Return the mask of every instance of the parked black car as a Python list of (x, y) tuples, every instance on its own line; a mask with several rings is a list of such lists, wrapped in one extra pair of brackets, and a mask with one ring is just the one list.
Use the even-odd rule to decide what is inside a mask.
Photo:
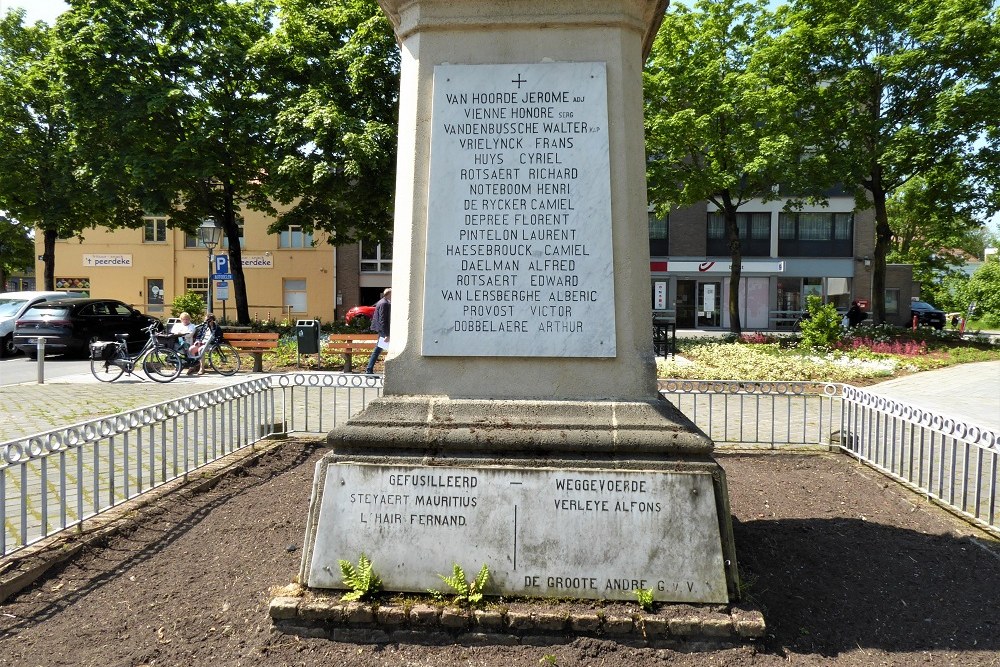
[(943, 329), (946, 321), (946, 317), (945, 313), (927, 302), (919, 301), (911, 301), (911, 308), (910, 323), (916, 315), (918, 326), (931, 326), (939, 330)]
[(148, 335), (142, 330), (152, 323), (160, 324), (158, 319), (143, 314), (120, 301), (108, 299), (78, 298), (39, 303), (28, 310), (15, 322), (14, 345), (33, 359), (37, 357), (36, 339), (44, 336), (46, 353), (89, 355), (89, 343), (100, 340), (111, 341), (117, 333), (128, 334), (127, 345), (131, 351), (137, 351), (148, 341)]

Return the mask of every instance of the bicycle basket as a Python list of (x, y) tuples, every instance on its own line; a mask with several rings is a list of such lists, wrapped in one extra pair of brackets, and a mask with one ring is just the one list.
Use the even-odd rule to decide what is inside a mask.
[(155, 335), (158, 345), (162, 347), (168, 347), (172, 349), (177, 347), (180, 335), (176, 334), (162, 333), (156, 333)]
[(95, 360), (100, 360), (109, 361), (114, 357), (117, 344), (114, 342), (95, 342), (90, 344), (91, 358)]

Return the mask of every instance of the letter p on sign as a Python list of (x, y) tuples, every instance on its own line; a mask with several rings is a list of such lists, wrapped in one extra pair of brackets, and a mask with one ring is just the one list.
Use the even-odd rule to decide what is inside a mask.
[(214, 274), (226, 274), (230, 273), (229, 268), (229, 260), (228, 255), (223, 254), (221, 255), (215, 255), (213, 259), (214, 265)]

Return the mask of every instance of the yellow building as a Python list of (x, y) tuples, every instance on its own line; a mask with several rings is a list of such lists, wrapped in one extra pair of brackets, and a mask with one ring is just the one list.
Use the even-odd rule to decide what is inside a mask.
[[(144, 228), (113, 230), (101, 228), (85, 230), (82, 241), (76, 238), (57, 242), (55, 250), (55, 288), (87, 292), (93, 296), (118, 299), (154, 316), (169, 317), (172, 300), (189, 289), (207, 296), (209, 269), (209, 252), (195, 235), (167, 227), (167, 217), (147, 217)], [(250, 315), (254, 319), (319, 319), (325, 322), (334, 320), (337, 297), (336, 282), (336, 248), (328, 243), (326, 233), (309, 234), (292, 225), (279, 234), (268, 234), (266, 230), (271, 219), (264, 214), (249, 210), (244, 212), (242, 231), (242, 256)], [(215, 296), (212, 310), (231, 321), (237, 317), (232, 282), (216, 282), (212, 283)], [(36, 235), (36, 257), (43, 253), (41, 233)], [(224, 242), (213, 254), (227, 254), (228, 243)], [(36, 259), (36, 275), (43, 275), (43, 263)]]

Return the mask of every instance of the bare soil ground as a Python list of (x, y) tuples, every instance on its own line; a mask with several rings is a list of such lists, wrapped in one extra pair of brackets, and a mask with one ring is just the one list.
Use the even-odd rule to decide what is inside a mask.
[(248, 469), (205, 492), (179, 491), (148, 509), (136, 528), (82, 554), (0, 607), (0, 665), (78, 665), (95, 666), (186, 665), (220, 667), (244, 665), (479, 667), (706, 665), (757, 667), (792, 664), (855, 667), (878, 665), (1000, 665), (1000, 545), (955, 518), (842, 455), (720, 455), (729, 479), (740, 567), (751, 601), (764, 612), (770, 634), (756, 645), (704, 653), (629, 648), (609, 641), (578, 639), (557, 646), (486, 647), (346, 644), (274, 632), (266, 611), (273, 589), (290, 584), (297, 571), (314, 462), (325, 452), (316, 442), (291, 440)]

